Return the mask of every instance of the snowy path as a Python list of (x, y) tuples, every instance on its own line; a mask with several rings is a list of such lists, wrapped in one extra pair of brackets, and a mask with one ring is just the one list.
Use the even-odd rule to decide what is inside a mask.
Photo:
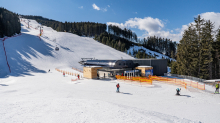
[[(131, 107), (122, 103), (120, 103), (133, 98), (131, 96), (138, 95), (134, 93), (130, 95), (126, 94), (119, 94), (114, 92), (115, 90), (114, 86), (115, 82), (93, 80), (91, 81), (87, 80), (74, 82), (70, 82), (70, 77), (62, 77), (62, 74), (52, 70), (52, 73), (42, 74), (38, 74), (34, 76), (27, 76), (23, 78), (11, 78), (11, 80), (17, 80), (7, 84), (7, 82), (1, 81), (1, 83), (5, 83), (5, 86), (1, 86), (0, 97), (1, 95), (0, 109), (2, 109), (0, 113), (3, 118), (1, 121), (28, 122), (36, 121), (41, 122), (72, 122), (70, 121), (79, 122), (105, 122), (108, 118), (108, 122), (140, 122), (165, 121), (169, 122), (169, 118), (172, 120), (183, 121), (177, 118), (161, 116), (157, 115), (156, 116), (157, 112), (150, 112), (138, 109), (135, 105)], [(55, 81), (54, 76), (58, 76)], [(108, 88), (110, 84), (113, 88)], [(41, 76), (41, 79), (38, 77)], [(32, 81), (25, 81), (30, 80)]]
[(213, 121), (213, 123), (218, 121), (218, 115), (212, 115), (220, 113), (216, 108), (219, 104), (219, 96), (213, 94), (193, 92), (183, 89), (182, 90), (182, 96), (175, 96), (175, 90), (176, 86), (168, 85), (159, 83), (155, 83), (155, 87), (143, 87), (120, 82), (121, 86), (120, 91), (122, 93), (115, 93), (117, 80), (110, 81), (98, 80), (79, 80), (75, 82), (71, 82), (70, 79), (75, 77), (69, 76), (63, 77), (62, 74), (52, 69), (50, 73), (38, 73), (33, 76), (17, 77), (10, 77), (6, 79), (2, 79), (0, 82), (0, 109), (1, 121), (6, 122), (110, 122), (108, 123), (115, 122), (144, 122), (174, 122), (172, 123), (181, 122), (199, 122), (197, 121), (206, 122)]

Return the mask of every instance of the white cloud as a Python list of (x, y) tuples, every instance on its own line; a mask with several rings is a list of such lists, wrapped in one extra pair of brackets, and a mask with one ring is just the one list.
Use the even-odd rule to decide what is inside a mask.
[[(206, 20), (210, 20), (213, 24), (214, 22), (214, 31), (218, 29), (220, 26), (220, 20), (219, 22), (220, 18), (220, 13), (210, 12), (205, 12), (207, 13), (198, 14), (200, 15), (202, 19)], [(184, 30), (186, 30), (191, 23), (194, 24), (196, 23), (194, 21), (192, 22), (187, 25), (182, 25), (182, 28), (181, 29), (177, 28), (176, 31), (177, 29), (180, 33), (181, 35), (181, 39), (184, 32)], [(196, 18), (198, 16), (197, 14)]]
[(110, 7), (110, 5), (106, 5), (109, 7)]
[(103, 8), (102, 11), (105, 12), (107, 11), (107, 8)]
[(154, 19), (150, 17), (145, 17), (144, 19), (140, 18), (131, 18), (127, 21), (125, 22), (125, 26), (133, 28), (137, 28), (141, 30), (144, 30), (148, 32), (155, 31), (153, 32), (161, 30), (164, 26), (163, 22), (160, 20), (156, 18), (157, 19)]
[[(127, 21), (124, 22), (126, 23), (119, 23), (111, 22), (107, 22), (108, 26), (110, 24), (115, 25), (123, 29), (126, 28), (136, 28), (145, 31), (145, 32), (142, 36), (142, 37), (153, 36), (158, 36), (164, 38), (168, 38), (174, 41), (175, 41), (179, 42), (181, 39), (184, 32), (188, 27), (190, 23), (186, 25), (182, 25), (182, 27), (181, 28), (177, 28), (173, 30), (169, 31), (166, 31), (164, 28), (166, 23), (163, 21), (157, 18), (146, 17), (144, 18), (131, 18)], [(200, 14), (202, 19), (203, 17), (205, 20), (209, 20), (214, 23), (215, 27), (214, 30), (218, 29), (220, 26), (220, 13), (211, 12), (208, 12)], [(195, 22), (190, 22), (193, 23)]]
[(126, 28), (126, 26), (122, 23), (118, 24), (120, 23), (111, 22), (107, 22), (107, 25), (114, 25), (120, 27), (122, 29)]
[(131, 18), (127, 21), (124, 23), (107, 22), (108, 25), (113, 24), (111, 25), (115, 25), (123, 29), (126, 28), (137, 28), (141, 30), (145, 31), (145, 34), (143, 34), (144, 37), (151, 36), (155, 36), (153, 35), (165, 38), (169, 38), (175, 41), (178, 41), (180, 39), (181, 35), (179, 34), (172, 34), (171, 32), (167, 31), (165, 31), (163, 30), (164, 26), (164, 22), (160, 20), (157, 18), (146, 17), (144, 18)]
[(95, 3), (91, 6), (93, 6), (93, 9), (100, 10), (100, 9)]
[(83, 9), (83, 6), (81, 6), (77, 8)]
[(217, 30), (219, 28), (220, 24), (220, 13), (210, 12), (208, 12), (200, 14), (202, 19), (203, 17), (205, 20), (209, 20), (214, 23), (215, 27), (214, 30)]
[[(95, 3), (91, 6), (93, 6), (93, 9), (98, 10), (98, 11), (101, 10), (104, 12), (108, 11), (107, 10), (107, 8), (102, 8), (98, 7)], [(110, 7), (109, 4), (108, 6)]]

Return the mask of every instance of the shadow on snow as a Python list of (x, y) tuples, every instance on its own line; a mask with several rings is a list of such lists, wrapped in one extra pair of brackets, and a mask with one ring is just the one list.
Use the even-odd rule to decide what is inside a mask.
[[(37, 52), (46, 56), (50, 56), (53, 57), (52, 52), (54, 50), (50, 44), (45, 42), (41, 40), (36, 36), (31, 35), (22, 33), (22, 35), (18, 37), (16, 37), (16, 41), (14, 38), (7, 39), (5, 42), (5, 48), (7, 53), (7, 57), (12, 73), (9, 75), (14, 76), (32, 75), (29, 73), (31, 72), (41, 73), (45, 73), (48, 71), (41, 70), (37, 68), (32, 64), (26, 60), (22, 58), (22, 54), (25, 58), (30, 59), (31, 57), (31, 56), (36, 58), (39, 57), (36, 52)], [(5, 78), (9, 76), (7, 75), (3, 75), (5, 76), (0, 76), (0, 77)]]

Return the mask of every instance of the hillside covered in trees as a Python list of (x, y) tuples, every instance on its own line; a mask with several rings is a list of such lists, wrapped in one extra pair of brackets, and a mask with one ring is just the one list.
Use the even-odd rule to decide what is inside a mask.
[(21, 16), (27, 19), (31, 19), (35, 20), (39, 23), (46, 26), (50, 27), (57, 31), (62, 32), (68, 32), (79, 35), (80, 36), (84, 35), (85, 36), (92, 36), (99, 35), (104, 32), (106, 32), (107, 26), (106, 24), (97, 23), (91, 22), (67, 22), (67, 21), (63, 23), (55, 20), (44, 18), (40, 16), (24, 15)]
[(16, 33), (19, 34), (21, 29), (20, 22), (18, 15), (19, 14), (16, 14), (12, 12), (7, 10), (8, 9), (2, 8), (0, 6), (0, 38), (5, 37), (3, 36), (7, 36), (9, 37), (15, 35)]
[(188, 28), (184, 33), (182, 38), (180, 41), (180, 43), (177, 48), (177, 61), (172, 63), (172, 73), (197, 77), (204, 79), (219, 79), (220, 77), (220, 29), (218, 29), (217, 32), (216, 37), (214, 37), (214, 33), (216, 30), (212, 30), (214, 29), (214, 25), (210, 20), (206, 20), (202, 19), (199, 14), (199, 16), (198, 17), (194, 19), (195, 24), (191, 24)]
[[(142, 46), (153, 51), (155, 51), (162, 54), (165, 54), (170, 57), (174, 57), (176, 53), (176, 42), (172, 42), (171, 40), (153, 36), (142, 39), (138, 39), (136, 34), (129, 29), (123, 28), (125, 29), (121, 29), (120, 27), (113, 25), (108, 25), (100, 23), (90, 22), (61, 22), (45, 18), (39, 16), (23, 15), (21, 16), (27, 19), (33, 19), (35, 20), (43, 25), (50, 27), (57, 31), (65, 32), (69, 32), (81, 36), (85, 36), (94, 37), (95, 40), (97, 40), (102, 43), (116, 49), (126, 53), (129, 54), (127, 50), (132, 46), (136, 45), (138, 46)], [(131, 55), (138, 58), (152, 58), (153, 56), (149, 54), (141, 52), (142, 51), (136, 51), (129, 55)]]

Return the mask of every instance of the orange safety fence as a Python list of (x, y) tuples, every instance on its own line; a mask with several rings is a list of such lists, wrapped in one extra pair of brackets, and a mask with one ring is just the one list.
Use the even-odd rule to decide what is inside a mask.
[(81, 79), (82, 77), (83, 76), (78, 73), (72, 72), (71, 72), (63, 70), (61, 70), (57, 68), (54, 69), (57, 70), (59, 72), (64, 73), (68, 75), (76, 76), (77, 77), (79, 75)]
[(71, 81), (77, 81), (79, 79), (71, 79)]
[(185, 88), (187, 88), (187, 83), (186, 83), (183, 81), (179, 79), (175, 79), (164, 77), (150, 76), (150, 80), (151, 79), (155, 81), (159, 81), (164, 82), (170, 84), (178, 85), (181, 86)]
[(72, 69), (73, 69), (82, 73), (84, 72), (80, 70), (72, 67)]
[(148, 77), (130, 77), (118, 75), (116, 75), (116, 78), (120, 80), (125, 80), (123, 81), (128, 80), (130, 80), (132, 83), (132, 81), (136, 82), (140, 82), (141, 85), (143, 83), (152, 84), (152, 80), (147, 78)]
[(200, 84), (199, 82), (195, 82), (188, 80), (181, 79), (171, 78), (164, 77), (150, 76), (150, 79), (157, 81), (162, 81), (166, 83), (171, 84), (179, 85), (185, 88), (187, 88), (187, 86), (189, 86), (200, 89), (201, 90), (205, 90), (205, 84)]

